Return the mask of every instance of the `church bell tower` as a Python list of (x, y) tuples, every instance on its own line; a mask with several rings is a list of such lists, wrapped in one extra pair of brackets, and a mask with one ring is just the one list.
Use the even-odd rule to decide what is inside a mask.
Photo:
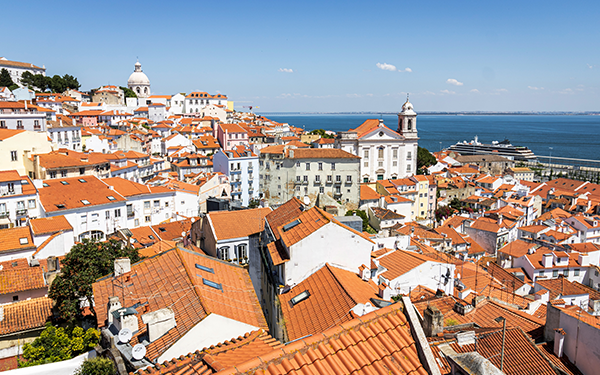
[(417, 131), (416, 120), (417, 115), (413, 108), (412, 102), (410, 103), (407, 94), (407, 99), (402, 107), (402, 111), (398, 115), (398, 127), (397, 132), (403, 136), (407, 139), (418, 139), (418, 135)]

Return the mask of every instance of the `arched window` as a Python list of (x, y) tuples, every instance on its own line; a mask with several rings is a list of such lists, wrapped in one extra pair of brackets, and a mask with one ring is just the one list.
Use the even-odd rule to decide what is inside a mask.
[(217, 257), (223, 260), (227, 260), (232, 258), (230, 258), (229, 250), (229, 246), (224, 246), (218, 249), (217, 250)]
[(407, 130), (412, 130), (412, 119), (408, 119), (407, 126)]
[(382, 147), (378, 148), (378, 157), (379, 159), (383, 159), (384, 157), (384, 149), (385, 148)]
[(147, 94), (148, 93), (148, 89), (146, 86), (144, 89), (144, 93)]

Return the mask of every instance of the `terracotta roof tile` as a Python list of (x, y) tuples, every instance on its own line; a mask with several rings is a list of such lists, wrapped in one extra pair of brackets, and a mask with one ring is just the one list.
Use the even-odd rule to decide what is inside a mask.
[(261, 232), (264, 228), (264, 219), (272, 210), (268, 208), (259, 208), (236, 211), (216, 211), (210, 212), (207, 216), (214, 230), (217, 240), (221, 240), (235, 238), (244, 237)]
[[(39, 197), (45, 211), (52, 212), (97, 205), (106, 204), (114, 202), (125, 201), (126, 199), (114, 191), (110, 189), (108, 185), (101, 180), (94, 176), (83, 176), (77, 177), (54, 179), (44, 181), (45, 186), (39, 190)], [(83, 201), (90, 202), (84, 205)], [(109, 196), (115, 199), (108, 199)]]
[(55, 233), (61, 231), (72, 231), (73, 229), (69, 222), (67, 220), (63, 214), (59, 216), (49, 217), (35, 219), (31, 219), (30, 222), (31, 231), (37, 236), (45, 234)]
[(221, 374), (238, 374), (242, 373), (253, 374), (286, 374), (309, 373), (313, 374), (390, 373), (421, 375), (427, 374), (419, 360), (415, 343), (410, 332), (410, 326), (402, 310), (402, 304), (395, 304), (339, 325), (333, 326), (323, 332), (287, 345), (254, 359), (222, 371)]
[(340, 149), (322, 148), (297, 148), (292, 150), (288, 150), (288, 152), (290, 159), (360, 159), (360, 157)]
[[(27, 266), (22, 268), (18, 267), (14, 269), (3, 266), (0, 272), (0, 294), (17, 293), (23, 291), (46, 288), (48, 287), (43, 274), (43, 270), (41, 266), (31, 267)], [(12, 261), (11, 262), (16, 263), (16, 261)]]
[[(326, 264), (293, 288), (289, 292), (279, 295), (282, 313), (286, 322), (285, 329), (290, 341), (307, 335), (319, 333), (335, 325), (352, 320), (354, 317), (350, 310), (360, 303), (368, 303), (370, 298), (380, 298), (377, 296), (378, 286), (372, 281), (366, 282), (361, 279), (358, 274), (330, 266)], [(293, 305), (291, 300), (304, 291), (311, 293), (308, 298)]]
[(52, 316), (53, 300), (47, 297), (42, 297), (9, 304), (0, 307), (3, 311), (3, 318), (0, 322), (0, 335), (7, 335), (13, 333), (35, 329), (44, 327), (46, 323)]
[(22, 227), (16, 227), (8, 229), (4, 229), (0, 230), (0, 253), (30, 249), (35, 249), (35, 248), (29, 227), (26, 226)]
[(374, 200), (379, 199), (381, 195), (376, 192), (372, 188), (365, 184), (361, 184), (360, 187), (360, 199), (361, 201), (368, 200)]
[(151, 226), (152, 230), (159, 236), (159, 239), (172, 241), (182, 239), (182, 232), (186, 232), (188, 235), (190, 231), (192, 223), (198, 219), (194, 218), (190, 218), (188, 219), (180, 220), (167, 223), (162, 223), (157, 225)]
[[(124, 301), (120, 301), (124, 307), (132, 306), (136, 303), (147, 304), (147, 311), (151, 312), (166, 307), (171, 307), (174, 311), (177, 325), (158, 339), (148, 345), (146, 357), (151, 360), (155, 360), (208, 314), (213, 313), (251, 325), (258, 328), (266, 328), (266, 323), (247, 271), (244, 268), (207, 256), (178, 248), (163, 253), (135, 264), (130, 272), (115, 279), (110, 275), (99, 280), (93, 285), (97, 313), (99, 318), (99, 327), (105, 327), (106, 323), (108, 298), (114, 295), (113, 282), (118, 282), (125, 286)], [(136, 344), (146, 331), (146, 327), (140, 318), (138, 322), (139, 331), (132, 340), (132, 345)], [(203, 277), (221, 285), (222, 290), (217, 290), (203, 284)], [(213, 269), (215, 273), (210, 273), (197, 268), (195, 263)]]

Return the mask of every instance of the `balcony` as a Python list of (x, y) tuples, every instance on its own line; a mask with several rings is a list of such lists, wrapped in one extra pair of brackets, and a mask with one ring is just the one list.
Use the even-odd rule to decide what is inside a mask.
[(135, 213), (133, 212), (128, 212), (127, 214), (127, 218), (133, 218), (135, 215)]
[(230, 171), (230, 175), (240, 175), (242, 171), (239, 169), (233, 169)]
[(0, 218), (4, 218), (9, 217), (10, 213), (9, 215), (9, 212), (0, 212)]
[(17, 209), (16, 212), (17, 215), (20, 216), (26, 215), (28, 211), (27, 209)]

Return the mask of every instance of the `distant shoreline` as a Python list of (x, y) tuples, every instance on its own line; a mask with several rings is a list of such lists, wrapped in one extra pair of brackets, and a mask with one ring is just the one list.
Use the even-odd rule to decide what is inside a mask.
[[(600, 115), (600, 112), (418, 112), (419, 115), (465, 116), (529, 116), (536, 115), (559, 116), (596, 116)], [(399, 112), (260, 112), (259, 115), (395, 115)]]

